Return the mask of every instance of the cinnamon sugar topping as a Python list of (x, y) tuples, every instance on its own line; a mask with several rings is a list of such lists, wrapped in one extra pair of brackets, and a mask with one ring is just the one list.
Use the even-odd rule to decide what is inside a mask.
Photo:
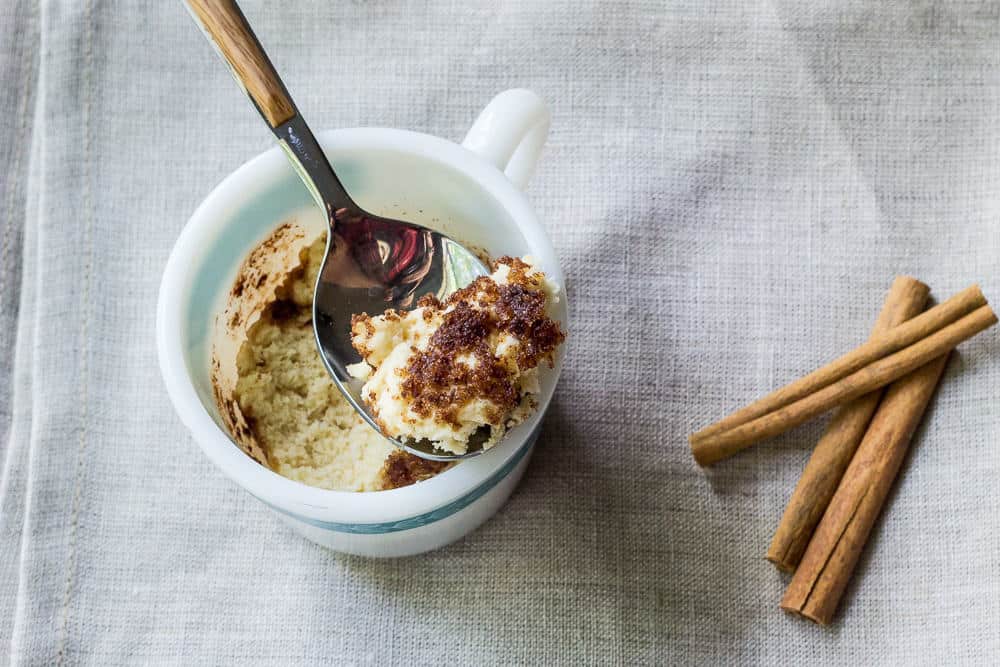
[[(426, 350), (414, 353), (406, 369), (402, 385), (404, 397), (412, 401), (412, 410), (423, 417), (434, 416), (457, 426), (456, 414), (462, 406), (472, 400), (483, 399), (493, 404), (491, 421), (497, 420), (518, 405), (520, 394), (516, 379), (516, 370), (536, 367), (543, 358), (552, 366), (552, 354), (565, 337), (558, 323), (546, 316), (546, 296), (527, 275), (528, 264), (517, 258), (503, 257), (496, 263), (511, 266), (507, 284), (499, 285), (490, 277), (481, 277), (436, 307), (447, 309), (443, 322), (432, 336)], [(505, 359), (496, 357), (491, 348), (491, 340), (504, 333), (515, 336), (521, 342), (516, 357), (516, 369), (511, 369)], [(474, 363), (456, 363), (456, 358), (465, 353)]]
[(481, 277), (443, 301), (427, 295), (419, 301), (417, 310), (404, 313), (390, 311), (378, 317), (356, 316), (352, 322), (352, 342), (374, 373), (364, 375), (367, 381), (361, 393), (385, 432), (394, 437), (432, 440), (441, 448), (459, 453), (466, 448), (469, 435), (484, 425), (491, 430), (490, 444), (497, 442), (508, 427), (523, 420), (535, 405), (530, 395), (539, 391), (535, 368), (544, 362), (552, 367), (556, 350), (566, 337), (559, 323), (547, 315), (549, 304), (558, 300), (556, 287), (529, 262), (506, 256), (495, 262), (493, 275)]

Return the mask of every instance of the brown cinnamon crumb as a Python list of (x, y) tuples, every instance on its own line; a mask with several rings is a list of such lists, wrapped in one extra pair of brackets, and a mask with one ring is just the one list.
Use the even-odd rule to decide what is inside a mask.
[(433, 294), (424, 294), (418, 301), (417, 304), (418, 307), (429, 308), (439, 308), (441, 304), (440, 300)]
[(362, 327), (369, 338), (375, 335), (375, 328), (371, 320), (371, 317), (366, 313), (352, 315), (351, 322), (351, 330), (356, 333), (359, 331), (358, 327)]
[(429, 478), (448, 468), (451, 464), (447, 462), (429, 460), (421, 458), (402, 450), (395, 450), (387, 457), (379, 474), (380, 485), (383, 490), (405, 487)]
[[(351, 326), (352, 338), (356, 338), (361, 336), (363, 331), (365, 335), (364, 338), (369, 341), (375, 334), (376, 330), (371, 317), (366, 313), (354, 314), (351, 319)], [(359, 342), (354, 342), (354, 347), (364, 359), (371, 353), (371, 349)]]

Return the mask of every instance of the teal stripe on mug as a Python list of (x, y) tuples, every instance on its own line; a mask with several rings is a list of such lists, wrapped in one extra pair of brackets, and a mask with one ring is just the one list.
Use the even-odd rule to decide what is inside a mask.
[(441, 507), (426, 513), (392, 522), (362, 524), (331, 522), (301, 516), (265, 502), (271, 508), (296, 520), (321, 529), (352, 534), (380, 534), (407, 530), (424, 526), (445, 518), (463, 509), (487, 493), (511, 472), (525, 457), (537, 439), (541, 429), (540, 422), (532, 432), (521, 447), (509, 461), (481, 484), (465, 495)]

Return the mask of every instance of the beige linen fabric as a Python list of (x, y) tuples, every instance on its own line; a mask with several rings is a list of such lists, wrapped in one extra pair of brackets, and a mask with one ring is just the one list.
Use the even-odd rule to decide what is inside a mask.
[(912, 272), (942, 297), (978, 280), (989, 296), (1000, 299), (1000, 4), (994, 2), (576, 1), (491, 0), (245, 3), (245, 9), (314, 127), (393, 126), (459, 139), (490, 96), (509, 87), (531, 87), (552, 104), (553, 133), (527, 194), (554, 240), (568, 277), (571, 309), (568, 365), (531, 468), (509, 504), (483, 528), (451, 547), (423, 557), (384, 562), (332, 555), (298, 538), (205, 460), (172, 411), (155, 366), (154, 308), (160, 272), (182, 224), (215, 182), (273, 141), (177, 2), (7, 1), (0, 24), (0, 240), (0, 425), (0, 661), (15, 664), (568, 664), (990, 664), (1000, 655), (999, 368), (996, 333), (969, 342), (951, 365), (835, 626), (825, 631), (784, 616), (777, 607), (785, 582), (763, 558), (772, 530), (823, 423), (812, 424), (704, 472), (690, 458), (685, 434), (864, 339), (894, 274)]

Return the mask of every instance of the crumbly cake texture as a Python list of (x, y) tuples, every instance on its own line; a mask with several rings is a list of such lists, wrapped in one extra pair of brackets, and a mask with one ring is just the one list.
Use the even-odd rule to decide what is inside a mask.
[(430, 296), (422, 298), (416, 309), (407, 312), (387, 311), (379, 316), (357, 315), (352, 320), (352, 343), (364, 361), (348, 368), (352, 375), (366, 381), (361, 394), (385, 434), (404, 440), (430, 440), (441, 450), (458, 454), (466, 453), (470, 437), (485, 428), (487, 433), (486, 449), (497, 443), (510, 428), (526, 419), (537, 406), (535, 397), (539, 392), (538, 366), (542, 363), (553, 365), (556, 350), (566, 337), (558, 322), (549, 316), (552, 304), (559, 302), (558, 288), (536, 267), (530, 256), (523, 259), (504, 257), (496, 261), (493, 271), (442, 301)]
[(398, 450), (361, 418), (344, 398), (329, 376), (316, 349), (311, 322), (312, 289), (325, 252), (325, 240), (320, 238), (299, 251), (299, 263), (274, 291), (274, 296), (247, 331), (236, 357), (237, 380), (233, 393), (254, 440), (267, 455), (267, 465), (283, 476), (315, 487), (349, 491), (369, 491), (391, 489), (426, 479), (443, 470), (448, 465), (423, 460)]

